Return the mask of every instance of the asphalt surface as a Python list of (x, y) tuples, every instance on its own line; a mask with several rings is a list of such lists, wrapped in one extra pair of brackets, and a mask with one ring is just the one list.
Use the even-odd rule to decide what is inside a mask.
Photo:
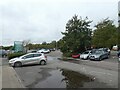
[[(14, 68), (17, 73), (19, 76), (24, 86), (28, 88), (63, 88), (72, 87), (72, 85), (71, 84), (67, 84), (68, 82), (71, 83), (77, 83), (73, 81), (79, 80), (77, 85), (73, 85), (74, 87), (72, 88), (80, 88), (78, 87), (87, 88), (117, 88), (118, 86), (118, 59), (115, 52), (111, 55), (109, 59), (105, 59), (105, 60), (99, 62), (99, 61), (82, 60), (76, 61), (64, 61), (58, 60), (58, 57), (61, 57), (61, 54), (58, 52), (53, 52), (47, 55), (48, 60), (47, 65), (42, 65), (44, 66), (38, 65), (29, 65), (18, 68)], [(71, 72), (75, 71), (75, 73), (77, 72), (81, 73), (78, 75), (78, 74), (76, 75), (82, 78), (87, 77), (91, 78), (91, 80), (92, 81), (88, 82), (90, 80), (84, 80), (84, 78), (82, 82), (79, 81), (80, 78), (74, 78), (75, 77), (77, 76), (72, 77), (73, 79), (68, 79), (69, 78), (71, 78), (70, 73), (66, 72), (67, 73), (63, 75), (62, 72), (65, 72), (66, 70), (70, 70), (70, 72), (73, 71)], [(8, 60), (3, 60), (3, 65), (4, 65), (8, 64)], [(60, 72), (64, 67), (65, 71)], [(61, 82), (61, 81), (64, 77), (65, 80)], [(65, 79), (67, 78), (67, 80)]]

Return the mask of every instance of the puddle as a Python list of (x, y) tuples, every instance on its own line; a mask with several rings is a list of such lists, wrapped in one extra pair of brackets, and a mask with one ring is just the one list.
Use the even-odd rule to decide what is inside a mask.
[(36, 80), (36, 81), (26, 87), (31, 88), (78, 88), (85, 87), (85, 85), (89, 86), (90, 85), (85, 83), (92, 82), (94, 81), (94, 78), (90, 77), (87, 76), (74, 71), (63, 69), (53, 69), (47, 68), (49, 69), (43, 68), (41, 69), (44, 69), (40, 72), (37, 73), (42, 74), (43, 77), (39, 79), (38, 77)]

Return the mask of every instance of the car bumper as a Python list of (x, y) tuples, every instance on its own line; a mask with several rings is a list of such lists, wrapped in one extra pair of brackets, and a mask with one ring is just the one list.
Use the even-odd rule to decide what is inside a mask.
[(11, 63), (10, 61), (9, 66), (14, 66), (14, 63)]
[(100, 59), (98, 58), (91, 58), (91, 57), (88, 59), (92, 60), (96, 60), (96, 61)]
[(83, 57), (79, 58), (81, 59), (85, 59), (84, 60), (89, 58)]

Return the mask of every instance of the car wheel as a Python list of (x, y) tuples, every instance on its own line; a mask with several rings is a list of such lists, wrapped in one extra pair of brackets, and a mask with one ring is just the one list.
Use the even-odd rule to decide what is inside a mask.
[(22, 63), (21, 62), (17, 62), (13, 65), (16, 67), (21, 67), (22, 65)]
[(100, 62), (102, 59), (102, 57), (99, 57)]
[(110, 56), (108, 54), (107, 58), (108, 60)]
[(89, 59), (89, 55), (86, 59), (87, 61)]
[(40, 60), (40, 65), (45, 65), (46, 63), (46, 61), (42, 60), (41, 62)]

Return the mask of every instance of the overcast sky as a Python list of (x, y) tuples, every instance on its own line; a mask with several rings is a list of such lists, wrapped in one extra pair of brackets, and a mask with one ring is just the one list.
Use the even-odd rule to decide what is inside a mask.
[(14, 41), (31, 40), (32, 43), (42, 43), (43, 41), (50, 42), (54, 40), (58, 40), (63, 37), (62, 36), (61, 32), (64, 31), (65, 31), (65, 26), (68, 20), (71, 19), (76, 13), (78, 16), (82, 16), (83, 20), (87, 15), (89, 20), (93, 20), (93, 23), (90, 25), (93, 26), (103, 19), (108, 17), (112, 20), (114, 20), (116, 25), (117, 25), (118, 17), (117, 18), (118, 8), (118, 1), (120, 0), (0, 0), (0, 37), (1, 37), (0, 41), (0, 45), (13, 45)]

